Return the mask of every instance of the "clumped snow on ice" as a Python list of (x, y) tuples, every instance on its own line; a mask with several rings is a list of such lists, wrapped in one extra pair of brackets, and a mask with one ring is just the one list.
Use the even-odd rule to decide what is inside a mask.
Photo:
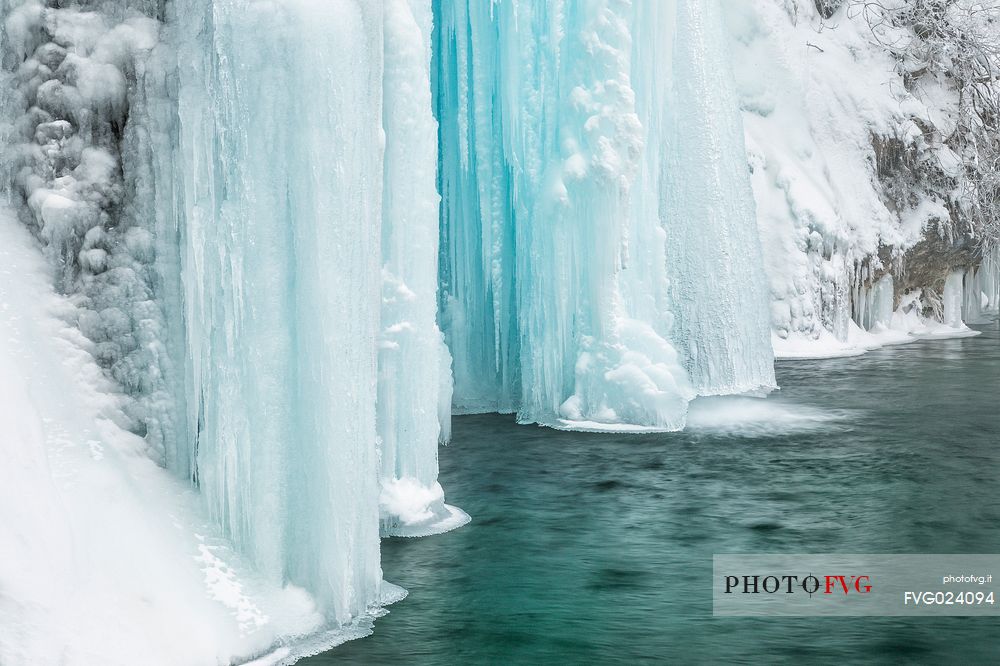
[(22, 219), (43, 242), (44, 250), (56, 272), (56, 286), (76, 304), (79, 329), (94, 343), (95, 359), (133, 399), (123, 406), (131, 431), (143, 435), (157, 457), (169, 457), (177, 427), (172, 391), (169, 326), (165, 321), (161, 300), (167, 291), (157, 275), (157, 250), (153, 236), (158, 217), (149, 213), (157, 198), (156, 188), (168, 183), (154, 183), (145, 157), (167, 98), (158, 51), (161, 24), (131, 8), (107, 3), (91, 10), (66, 3), (50, 7), (34, 0), (19, 3), (4, 1), (1, 48), (7, 68), (0, 74), (5, 90), (0, 111), (0, 154), (9, 179), (6, 184)]

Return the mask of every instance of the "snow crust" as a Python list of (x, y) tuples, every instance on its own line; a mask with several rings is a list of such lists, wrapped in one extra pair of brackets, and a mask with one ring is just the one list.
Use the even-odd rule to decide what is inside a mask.
[(744, 114), (748, 154), (771, 293), (771, 316), (774, 333), (781, 339), (822, 340), (829, 333), (838, 340), (845, 340), (851, 315), (850, 289), (856, 264), (876, 254), (880, 242), (914, 244), (919, 238), (919, 224), (907, 239), (876, 191), (869, 161), (872, 130), (889, 131), (890, 124), (901, 122), (898, 102), (886, 85), (893, 67), (887, 57), (869, 46), (859, 24), (845, 20), (819, 30), (820, 18), (811, 1), (793, 0), (787, 4), (775, 1), (731, 4), (727, 18), (733, 38), (733, 64)]

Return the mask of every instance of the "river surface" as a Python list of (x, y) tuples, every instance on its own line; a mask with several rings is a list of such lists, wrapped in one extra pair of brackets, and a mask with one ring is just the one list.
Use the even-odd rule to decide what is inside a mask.
[(881, 349), (856, 358), (778, 362), (779, 392), (764, 400), (740, 399), (710, 401), (696, 406), (689, 429), (682, 433), (647, 435), (572, 433), (515, 424), (513, 417), (493, 415), (456, 417), (452, 444), (441, 451), (441, 479), (449, 499), (472, 515), (472, 523), (452, 533), (420, 539), (384, 539), (382, 550), (384, 577), (408, 589), (410, 595), (376, 623), (374, 635), (300, 662), (305, 665), (390, 664), (843, 663), (1000, 663), (1000, 620), (993, 618), (713, 618), (711, 596), (713, 553), (1000, 553), (1000, 330), (994, 322), (979, 337), (919, 342)]

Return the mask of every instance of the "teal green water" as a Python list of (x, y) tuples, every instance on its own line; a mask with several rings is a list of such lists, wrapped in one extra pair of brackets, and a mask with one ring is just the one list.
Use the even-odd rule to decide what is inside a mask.
[(718, 402), (699, 409), (691, 429), (682, 433), (638, 436), (560, 432), (515, 424), (510, 417), (492, 415), (455, 418), (453, 444), (441, 451), (441, 477), (449, 499), (471, 513), (474, 522), (452, 533), (415, 540), (391, 539), (383, 542), (384, 578), (407, 588), (410, 595), (376, 623), (374, 635), (301, 662), (310, 666), (329, 664), (820, 663), (849, 662), (920, 663), (1000, 663), (1000, 621), (990, 618), (862, 618), (724, 619), (711, 617), (712, 553), (741, 552), (1000, 553), (1000, 329), (992, 323), (980, 337), (918, 343), (882, 349), (857, 358), (778, 363), (780, 392), (763, 402)]

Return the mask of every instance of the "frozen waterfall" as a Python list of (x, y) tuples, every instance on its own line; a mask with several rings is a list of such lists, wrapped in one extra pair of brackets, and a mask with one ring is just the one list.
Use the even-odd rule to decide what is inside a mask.
[(458, 411), (517, 411), (520, 421), (582, 429), (678, 429), (684, 426), (687, 402), (697, 395), (767, 390), (774, 386), (765, 287), (735, 91), (727, 70), (720, 8), (716, 2), (543, 4), (513, 0), (488, 6), (454, 1), (437, 4), (438, 48), (435, 88), (440, 127), (442, 211), (441, 312), (455, 368), (455, 406)]
[(450, 435), (451, 361), (437, 325), (438, 216), (436, 123), (430, 106), (431, 2), (396, 1), (325, 4), (306, 2), (261, 5), (247, 13), (239, 3), (216, 2), (210, 12), (194, 2), (177, 4), (180, 48), (180, 171), (185, 175), (182, 273), (189, 356), (188, 395), (200, 396), (189, 408), (189, 432), (199, 432), (189, 464), (216, 517), (264, 569), (312, 590), (340, 625), (357, 617), (379, 599), (378, 532), (416, 537), (455, 528), (470, 520), (461, 510), (446, 504), (437, 477), (437, 445)]
[[(578, 430), (679, 430), (686, 424), (688, 403), (697, 396), (764, 391), (774, 387), (766, 290), (739, 110), (728, 66), (719, 0), (544, 2), (536, 0), (131, 0), (124, 2), (1, 0), (3, 65), (0, 122), (4, 199), (35, 236), (96, 362), (124, 393), (122, 426), (200, 502), (216, 550), (235, 562), (228, 575), (253, 577), (255, 598), (292, 598), (273, 625), (262, 610), (252, 645), (230, 649), (241, 657), (321, 631), (354, 636), (403, 591), (381, 580), (379, 534), (420, 537), (462, 526), (470, 517), (447, 503), (438, 478), (437, 446), (449, 439), (451, 412), (516, 412), (520, 421)], [(997, 282), (996, 270), (966, 279)], [(176, 524), (197, 525), (195, 512)]]

